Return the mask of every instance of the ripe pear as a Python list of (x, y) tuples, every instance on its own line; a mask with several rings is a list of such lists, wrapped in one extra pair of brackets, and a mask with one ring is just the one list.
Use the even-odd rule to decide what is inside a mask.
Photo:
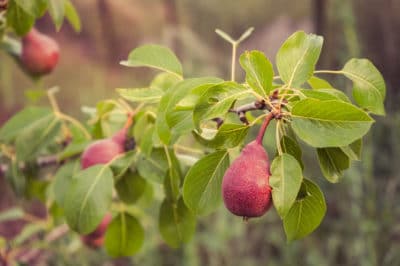
[(104, 237), (106, 230), (112, 219), (112, 215), (108, 212), (104, 217), (101, 222), (95, 230), (89, 234), (81, 236), (81, 241), (87, 245), (88, 246), (94, 248), (98, 248), (102, 246), (104, 242)]
[(35, 76), (38, 76), (50, 73), (54, 69), (58, 62), (59, 56), (59, 46), (55, 40), (33, 28), (29, 33), (22, 38), (22, 43), (21, 62), (24, 67), (26, 71)]
[(246, 145), (240, 154), (229, 167), (224, 175), (222, 185), (222, 193), (224, 202), (227, 209), (235, 215), (241, 216), (245, 219), (253, 217), (260, 217), (270, 208), (272, 201), (271, 194), (272, 190), (269, 184), (270, 170), (270, 162), (267, 153), (261, 143), (267, 126), (269, 122), (268, 120), (260, 130), (257, 139)]
[(99, 164), (105, 164), (109, 162), (117, 156), (125, 152), (125, 142), (127, 138), (127, 129), (123, 128), (111, 137), (106, 139), (98, 140), (90, 144), (84, 151), (81, 158), (81, 166), (83, 170), (94, 165)]
[(128, 133), (128, 129), (125, 127), (123, 128), (114, 134), (111, 138), (111, 140), (120, 145), (121, 145), (123, 148), (127, 140)]

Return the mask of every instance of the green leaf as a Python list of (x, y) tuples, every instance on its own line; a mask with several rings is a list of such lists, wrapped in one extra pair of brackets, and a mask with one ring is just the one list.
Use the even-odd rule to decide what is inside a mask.
[(34, 0), (36, 1), (28, 0), (14, 0), (18, 6), (31, 16), (37, 18), (43, 15), (48, 5), (47, 0)]
[(188, 111), (192, 111), (200, 98), (209, 88), (224, 82), (222, 79), (215, 78), (211, 78), (214, 79), (202, 85), (195, 87), (191, 90), (187, 92), (184, 96), (177, 104), (174, 108), (174, 110), (181, 111), (181, 110)]
[(147, 180), (148, 180), (162, 184), (168, 169), (168, 163), (164, 149), (160, 148), (157, 148), (152, 150), (151, 156), (146, 156), (145, 154), (141, 153), (138, 154), (136, 164), (137, 169), (140, 175)]
[(146, 188), (147, 183), (145, 179), (140, 176), (137, 172), (128, 171), (117, 181), (115, 186), (118, 193), (119, 198), (126, 203), (131, 204), (137, 201), (143, 194)]
[(273, 202), (276, 209), (281, 218), (284, 218), (287, 214), (295, 201), (297, 196), (303, 179), (302, 172), (300, 165), (296, 159), (292, 156), (288, 154), (284, 153), (281, 155), (276, 157), (273, 161), (271, 165), (271, 175), (269, 181), (272, 188), (272, 192)]
[(184, 166), (192, 167), (199, 159), (198, 157), (191, 155), (182, 154), (178, 154), (176, 155), (181, 164)]
[(368, 114), (356, 107), (348, 103), (337, 101), (321, 101), (313, 99), (305, 99), (296, 103), (292, 109), (292, 127), (295, 133), (303, 140), (313, 147), (330, 147), (345, 146), (360, 138), (368, 132), (374, 120)]
[(18, 233), (18, 235), (12, 240), (12, 244), (16, 246), (20, 246), (26, 242), (30, 239), (32, 239), (34, 235), (36, 235), (46, 229), (43, 223), (29, 223), (23, 227), (22, 231)]
[(359, 139), (347, 146), (340, 147), (341, 150), (352, 160), (357, 160), (357, 161), (361, 160), (362, 144), (362, 139)]
[(356, 102), (362, 107), (376, 114), (381, 115), (385, 115), (384, 105), (383, 105), (386, 93), (386, 87), (384, 79), (379, 71), (369, 60), (365, 59), (352, 59), (347, 62), (342, 71), (345, 76), (353, 81), (353, 96)]
[(18, 135), (25, 131), (30, 125), (47, 116), (51, 114), (51, 109), (39, 107), (27, 107), (16, 114), (11, 118), (1, 127), (0, 132), (0, 140), (8, 143), (13, 141), (16, 137)]
[(54, 180), (53, 190), (55, 199), (57, 203), (60, 207), (64, 207), (64, 200), (69, 187), (73, 180), (73, 176), (80, 170), (80, 164), (79, 160), (75, 160), (77, 161), (72, 161), (68, 162), (58, 169), (58, 170), (55, 175)]
[(192, 116), (192, 112), (187, 110), (181, 111), (174, 111), (176, 110), (169, 112), (167, 115), (167, 121), (168, 125), (173, 133), (174, 136), (176, 136), (172, 138), (177, 140), (178, 136), (184, 135), (190, 132), (194, 129), (194, 126)]
[(198, 141), (203, 145), (207, 147), (214, 148), (233, 148), (238, 146), (245, 138), (249, 130), (249, 126), (241, 124), (231, 124), (225, 123), (217, 130), (208, 130), (210, 131), (203, 130), (201, 136), (196, 132), (193, 133), (197, 141)]
[(60, 160), (64, 160), (71, 157), (78, 155), (84, 151), (85, 149), (92, 141), (88, 141), (84, 140), (83, 141), (79, 141), (70, 143), (66, 148), (59, 153), (58, 158)]
[(49, 8), (48, 10), (53, 21), (56, 27), (57, 31), (59, 31), (62, 25), (64, 19), (65, 11), (66, 4), (65, 3), (66, 0), (48, 0)]
[(333, 89), (333, 86), (327, 81), (323, 79), (319, 78), (315, 76), (313, 76), (309, 78), (307, 82), (311, 87), (313, 89), (319, 90), (320, 89)]
[(198, 100), (194, 108), (193, 115), (193, 119), (196, 129), (200, 131), (200, 123), (201, 121), (218, 117), (224, 117), (232, 106), (234, 102), (247, 96), (251, 94), (251, 90), (247, 89), (241, 85), (234, 82), (224, 82), (208, 88)]
[(101, 117), (107, 114), (108, 114), (116, 108), (116, 106), (115, 102), (109, 101), (110, 100), (106, 100), (104, 101), (99, 102), (96, 104), (96, 108), (97, 116)]
[(273, 68), (271, 63), (265, 56), (262, 52), (254, 50), (256, 51), (247, 51), (240, 56), (240, 63), (242, 67), (246, 72), (246, 81), (253, 89), (258, 94), (263, 97), (267, 97), (272, 89), (272, 82), (274, 73)]
[(174, 248), (178, 248), (182, 244), (189, 242), (193, 235), (195, 231), (196, 225), (196, 221), (195, 217), (189, 210), (185, 205), (181, 198), (177, 203), (173, 203), (167, 200), (163, 201), (160, 208), (159, 219), (159, 228), (161, 235), (165, 241), (168, 245)]
[(81, 21), (79, 16), (74, 6), (71, 2), (70, 0), (65, 0), (65, 16), (68, 21), (76, 32), (80, 32), (81, 30)]
[(107, 252), (111, 257), (116, 257), (131, 256), (138, 252), (144, 242), (145, 232), (144, 234), (144, 229), (137, 219), (133, 216), (127, 213), (123, 212), (117, 215), (111, 222), (108, 226), (105, 234), (105, 238), (104, 245)]
[(276, 62), (280, 77), (289, 87), (298, 87), (311, 78), (320, 54), (323, 42), (323, 37), (312, 34), (307, 34), (302, 31), (298, 31), (289, 37), (283, 44), (279, 50), (276, 57)]
[(180, 164), (177, 158), (173, 149), (174, 148), (169, 148), (166, 146), (164, 146), (164, 150), (166, 154), (168, 165), (168, 170), (167, 175), (164, 181), (164, 188), (165, 194), (167, 199), (171, 200), (174, 202), (178, 199), (180, 192), (180, 190), (179, 190), (182, 178), (182, 174)]
[(328, 181), (332, 183), (337, 183), (343, 175), (343, 171), (350, 167), (350, 160), (348, 156), (339, 148), (318, 148), (317, 151), (318, 159), (321, 170), (323, 174)]
[[(0, 49), (7, 53), (8, 54), (12, 57), (18, 62), (22, 52), (22, 43), (18, 40), (10, 37), (6, 35), (3, 35), (2, 41), (0, 43)], [(2, 29), (0, 29), (0, 34), (5, 34), (2, 32)]]
[(156, 103), (159, 102), (164, 93), (164, 91), (158, 88), (154, 88), (150, 87), (150, 88), (128, 89), (121, 88), (117, 88), (117, 92), (124, 98), (132, 102)]
[(13, 160), (11, 163), (9, 168), (5, 176), (7, 181), (10, 183), (13, 190), (16, 194), (18, 196), (24, 195), (26, 191), (27, 182), (26, 178), (21, 170), (19, 166), (19, 162), (17, 160)]
[(59, 131), (61, 124), (59, 118), (53, 114), (50, 114), (38, 120), (37, 120), (24, 130), (21, 134), (17, 136), (15, 144), (16, 146), (16, 151), (17, 159), (23, 161), (32, 159), (40, 150), (50, 144), (57, 135)]
[(221, 196), (221, 187), (223, 175), (229, 166), (229, 154), (226, 149), (221, 151), (218, 151), (211, 154), (207, 155), (195, 163), (188, 172), (184, 180), (183, 191), (183, 199), (190, 210), (197, 215), (207, 215), (216, 209), (222, 201)]
[(284, 228), (288, 241), (290, 241), (302, 238), (314, 231), (318, 227), (326, 213), (326, 205), (324, 197), (322, 192), (318, 186), (314, 183), (307, 179), (303, 179), (302, 190), (304, 189), (304, 192), (301, 198), (296, 200), (289, 212), (285, 217), (283, 222), (284, 224)]
[(139, 146), (141, 150), (146, 156), (150, 156), (151, 153), (153, 148), (154, 143), (153, 142), (153, 138), (155, 131), (155, 126), (150, 126), (145, 129), (144, 129), (143, 133), (144, 133), (142, 138), (140, 139)]
[(112, 202), (113, 183), (113, 174), (110, 168), (105, 165), (95, 165), (77, 173), (73, 178), (72, 182), (68, 189), (64, 198), (64, 209), (67, 222), (71, 229), (82, 234), (87, 234), (93, 231), (100, 223), (107, 212)]
[(304, 168), (304, 166), (302, 160), (302, 151), (300, 146), (296, 140), (286, 135), (285, 135), (281, 138), (280, 142), (281, 146), (283, 152), (289, 154), (295, 158), (297, 160), (303, 170)]
[(7, 22), (7, 26), (8, 26), (14, 29), (16, 34), (19, 36), (23, 36), (27, 34), (34, 24), (34, 17), (28, 13), (18, 5), (17, 5), (15, 1), (9, 1), (9, 3), (6, 15)]
[[(190, 119), (191, 112), (187, 112), (183, 114), (187, 119), (180, 118), (179, 120), (175, 120), (176, 116), (175, 108), (178, 102), (182, 99), (189, 93), (193, 90), (201, 87), (208, 88), (212, 86), (221, 80), (216, 78), (210, 77), (205, 77), (203, 78), (197, 78), (187, 79), (178, 83), (173, 87), (166, 92), (161, 99), (158, 109), (156, 124), (157, 132), (160, 139), (164, 144), (168, 144), (172, 141), (176, 141), (179, 131), (179, 135), (183, 133), (191, 130), (194, 126)], [(187, 123), (188, 120), (189, 126)]]
[(173, 74), (166, 72), (161, 72), (156, 75), (151, 82), (149, 87), (152, 88), (156, 88), (165, 91), (169, 89), (175, 85), (180, 81), (181, 81), (181, 78)]
[(120, 64), (129, 67), (137, 67), (144, 66), (153, 68), (168, 72), (177, 76), (181, 78), (183, 75), (182, 66), (175, 54), (169, 49), (165, 47), (157, 45), (145, 45), (135, 49), (131, 51), (126, 61), (121, 61)]
[(139, 114), (135, 116), (135, 121), (133, 131), (133, 136), (136, 142), (140, 144), (141, 143), (143, 138), (148, 137), (148, 134), (144, 132), (152, 127), (154, 130), (154, 125), (155, 119), (152, 113), (148, 112), (144, 112), (143, 114)]
[(342, 92), (338, 90), (331, 88), (333, 89), (322, 89), (314, 90), (304, 89), (300, 89), (300, 90), (306, 97), (316, 99), (323, 101), (332, 100), (339, 100), (344, 102), (351, 103), (348, 97)]
[(18, 207), (14, 207), (2, 211), (1, 213), (0, 211), (0, 223), (2, 223), (8, 221), (22, 219), (24, 216), (24, 210)]
[[(189, 89), (186, 89), (182, 86), (178, 88), (181, 90), (174, 90), (174, 96), (172, 97), (173, 101), (170, 101), (168, 108), (166, 111), (166, 120), (173, 134), (178, 135), (183, 135), (190, 132), (194, 129), (193, 116), (193, 110), (195, 103), (190, 104), (187, 100), (197, 101), (201, 94), (209, 88), (223, 81), (217, 78), (209, 77), (203, 78), (197, 79), (196, 83), (199, 85), (193, 86)], [(180, 105), (184, 103), (184, 106)]]
[(112, 162), (110, 165), (111, 170), (113, 171), (114, 177), (117, 180), (127, 172), (128, 170), (133, 164), (136, 158), (136, 153), (135, 149), (130, 151), (126, 152), (125, 153), (114, 160)]

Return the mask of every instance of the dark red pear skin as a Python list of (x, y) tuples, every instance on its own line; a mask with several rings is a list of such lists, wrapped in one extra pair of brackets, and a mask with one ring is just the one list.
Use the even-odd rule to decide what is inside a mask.
[(128, 128), (122, 128), (122, 129), (116, 132), (111, 138), (113, 141), (124, 147), (125, 145), (126, 139), (127, 141)]
[(106, 230), (112, 219), (112, 215), (108, 212), (104, 217), (101, 222), (95, 230), (89, 234), (81, 236), (81, 241), (86, 245), (92, 248), (99, 248), (103, 245), (104, 241), (104, 237)]
[(93, 142), (89, 145), (85, 150), (82, 155), (81, 160), (81, 169), (85, 169), (94, 165), (101, 164), (105, 164), (109, 162), (117, 156), (124, 153), (124, 147), (119, 144), (111, 139), (104, 139)]
[(270, 164), (268, 156), (262, 145), (258, 141), (253, 141), (245, 146), (240, 155), (231, 165), (226, 172), (223, 178), (222, 187), (222, 193), (224, 202), (227, 209), (234, 214), (245, 218), (258, 217), (262, 216), (270, 207), (272, 202), (271, 193), (271, 188), (269, 184), (270, 168)]
[(22, 38), (22, 43), (21, 62), (24, 67), (26, 71), (33, 75), (42, 75), (47, 74), (53, 71), (57, 64), (59, 59), (59, 46), (55, 40), (46, 35), (41, 33), (33, 28), (29, 33)]

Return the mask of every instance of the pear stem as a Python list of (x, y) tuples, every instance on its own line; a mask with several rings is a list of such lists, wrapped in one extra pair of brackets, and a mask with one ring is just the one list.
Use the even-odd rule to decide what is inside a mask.
[(267, 128), (270, 122), (274, 117), (274, 116), (273, 112), (270, 112), (265, 118), (265, 119), (262, 125), (256, 138), (256, 144), (257, 142), (260, 146), (262, 143), (262, 141)]
[(133, 123), (133, 116), (132, 114), (128, 114), (128, 117), (125, 123), (123, 128), (125, 129), (129, 129)]

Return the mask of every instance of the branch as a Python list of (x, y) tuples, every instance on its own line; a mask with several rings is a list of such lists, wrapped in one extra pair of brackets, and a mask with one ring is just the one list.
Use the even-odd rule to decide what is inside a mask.
[[(63, 162), (59, 160), (57, 155), (46, 155), (48, 156), (44, 156), (37, 158), (35, 164), (40, 168), (46, 167), (49, 166), (57, 165), (62, 163)], [(4, 177), (7, 172), (9, 168), (8, 164), (0, 164), (0, 177)], [(19, 169), (23, 171), (26, 167), (25, 163), (20, 163), (19, 165)]]
[(239, 107), (230, 109), (229, 111), (235, 113), (239, 116), (239, 118), (244, 124), (249, 125), (249, 123), (245, 115), (246, 112), (254, 110), (266, 110), (271, 111), (271, 107), (268, 106), (264, 100), (260, 100), (251, 103), (240, 106)]
[(233, 112), (234, 112), (238, 114), (244, 112), (255, 110), (261, 110), (268, 109), (266, 104), (264, 100), (259, 100), (261, 101), (256, 101), (251, 103), (240, 106), (236, 108), (233, 108), (228, 111)]
[[(239, 117), (240, 121), (247, 125), (249, 125), (249, 123), (245, 115), (246, 112), (256, 110), (266, 110), (271, 111), (272, 107), (268, 105), (265, 101), (266, 100), (259, 100), (254, 102), (242, 105), (236, 108), (232, 108), (228, 111), (234, 113), (236, 113)], [(211, 120), (215, 121), (217, 124), (217, 128), (219, 128), (224, 122), (223, 118), (218, 117)]]

